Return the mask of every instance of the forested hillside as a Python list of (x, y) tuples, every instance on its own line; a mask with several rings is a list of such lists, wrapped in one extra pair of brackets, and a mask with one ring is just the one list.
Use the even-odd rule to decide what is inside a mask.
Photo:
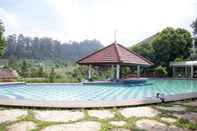
[(6, 58), (14, 57), (22, 59), (37, 59), (41, 60), (52, 59), (57, 59), (71, 60), (75, 60), (94, 51), (103, 47), (103, 45), (98, 41), (94, 39), (95, 40), (86, 40), (79, 42), (71, 41), (68, 43), (61, 43), (60, 41), (54, 40), (50, 38), (45, 37), (41, 38), (36, 37), (32, 38), (33, 37), (26, 37), (21, 34), (19, 35), (11, 35), (7, 37), (6, 42), (6, 48), (4, 49), (4, 53), (3, 57)]

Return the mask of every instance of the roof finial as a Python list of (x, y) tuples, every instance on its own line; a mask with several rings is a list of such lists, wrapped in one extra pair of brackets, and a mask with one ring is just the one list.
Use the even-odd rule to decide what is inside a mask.
[(116, 38), (117, 30), (114, 30), (114, 43), (116, 44), (117, 43)]

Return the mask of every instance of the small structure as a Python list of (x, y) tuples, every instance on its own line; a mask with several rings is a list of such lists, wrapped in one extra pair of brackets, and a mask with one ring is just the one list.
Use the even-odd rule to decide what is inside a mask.
[(173, 77), (186, 78), (191, 78), (191, 79), (195, 77), (196, 79), (197, 75), (197, 72), (194, 70), (197, 66), (197, 61), (182, 61), (180, 62), (170, 62), (170, 65), (172, 68)]
[(83, 65), (87, 65), (89, 66), (88, 75), (88, 79), (91, 79), (91, 67), (94, 66), (102, 66), (106, 65), (111, 66), (112, 70), (111, 73), (113, 77), (114, 75), (114, 71), (113, 73), (114, 67), (115, 65), (116, 69), (116, 79), (120, 79), (120, 67), (123, 66), (136, 66), (137, 68), (137, 77), (140, 77), (140, 67), (143, 66), (149, 66), (153, 65), (153, 63), (147, 59), (145, 58), (133, 51), (131, 51), (119, 44), (115, 42), (85, 57), (78, 60), (77, 63)]
[(17, 72), (15, 70), (9, 69), (0, 69), (0, 80), (4, 82), (9, 82), (15, 80), (18, 76)]
[[(173, 77), (186, 78), (191, 78), (189, 79), (197, 78), (197, 71), (196, 73), (197, 61), (195, 60), (193, 61), (186, 61), (174, 62), (170, 62), (170, 65), (172, 68)], [(192, 41), (192, 50), (191, 57), (197, 56), (196, 55), (196, 45), (195, 45), (197, 38), (197, 36), (193, 36)]]

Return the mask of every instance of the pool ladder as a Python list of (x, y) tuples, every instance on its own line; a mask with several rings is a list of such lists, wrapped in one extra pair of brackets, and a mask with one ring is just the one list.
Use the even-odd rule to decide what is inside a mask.
[(155, 95), (157, 96), (155, 97), (160, 99), (162, 103), (165, 102), (165, 94), (163, 93), (158, 93)]

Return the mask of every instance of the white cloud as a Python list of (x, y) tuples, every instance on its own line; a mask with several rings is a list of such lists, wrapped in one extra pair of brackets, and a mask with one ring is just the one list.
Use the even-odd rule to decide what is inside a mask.
[(194, 0), (131, 0), (82, 0), (84, 1), (76, 0), (64, 0), (66, 1), (58, 0), (47, 0), (47, 2), (53, 6), (55, 11), (62, 17), (65, 22), (65, 33), (68, 38), (75, 40), (81, 40), (87, 38), (95, 38), (101, 40), (105, 44), (109, 44), (113, 42), (114, 30), (118, 30), (118, 34), (117, 38), (120, 43), (128, 45), (146, 38), (168, 26), (179, 27), (185, 28), (191, 31), (190, 24), (195, 19), (197, 10), (196, 4)]
[(0, 15), (1, 17), (0, 18), (2, 21), (6, 29), (6, 32), (11, 32), (9, 31), (17, 30), (21, 28), (21, 26), (18, 19), (17, 18), (15, 14), (10, 13), (6, 11), (2, 8), (0, 8)]
[[(197, 8), (197, 4), (196, 0), (45, 0), (45, 4), (49, 5), (50, 9), (56, 15), (53, 22), (52, 27), (48, 26), (47, 27), (47, 23), (51, 25), (51, 21), (45, 21), (46, 25), (41, 24), (38, 20), (32, 17), (32, 19), (28, 19), (21, 16), (19, 12), (17, 12), (17, 15), (2, 8), (0, 8), (0, 18), (3, 20), (6, 27), (6, 34), (19, 33), (23, 33), (24, 35), (37, 36), (41, 37), (46, 36), (63, 41), (67, 41), (71, 40), (80, 41), (86, 39), (92, 39), (96, 38), (106, 45), (112, 43), (114, 39), (114, 30), (118, 30), (117, 37), (118, 42), (126, 46), (129, 46), (134, 43), (142, 40), (156, 33), (166, 27), (169, 26), (185, 28), (192, 32), (190, 25), (196, 17)], [(57, 26), (56, 19), (64, 24)], [(62, 30), (58, 30), (58, 29), (61, 25)], [(27, 12), (30, 17), (32, 13)], [(42, 13), (47, 13), (45, 12), (39, 12)]]
[(53, 39), (62, 40), (64, 38), (62, 33), (61, 32), (57, 32), (49, 29), (43, 26), (35, 25), (31, 20), (25, 19), (23, 19), (19, 17), (15, 14), (7, 11), (2, 8), (0, 8), (0, 18), (2, 21), (5, 28), (5, 35), (15, 34), (19, 34), (21, 33), (27, 36), (38, 37), (52, 37)]

